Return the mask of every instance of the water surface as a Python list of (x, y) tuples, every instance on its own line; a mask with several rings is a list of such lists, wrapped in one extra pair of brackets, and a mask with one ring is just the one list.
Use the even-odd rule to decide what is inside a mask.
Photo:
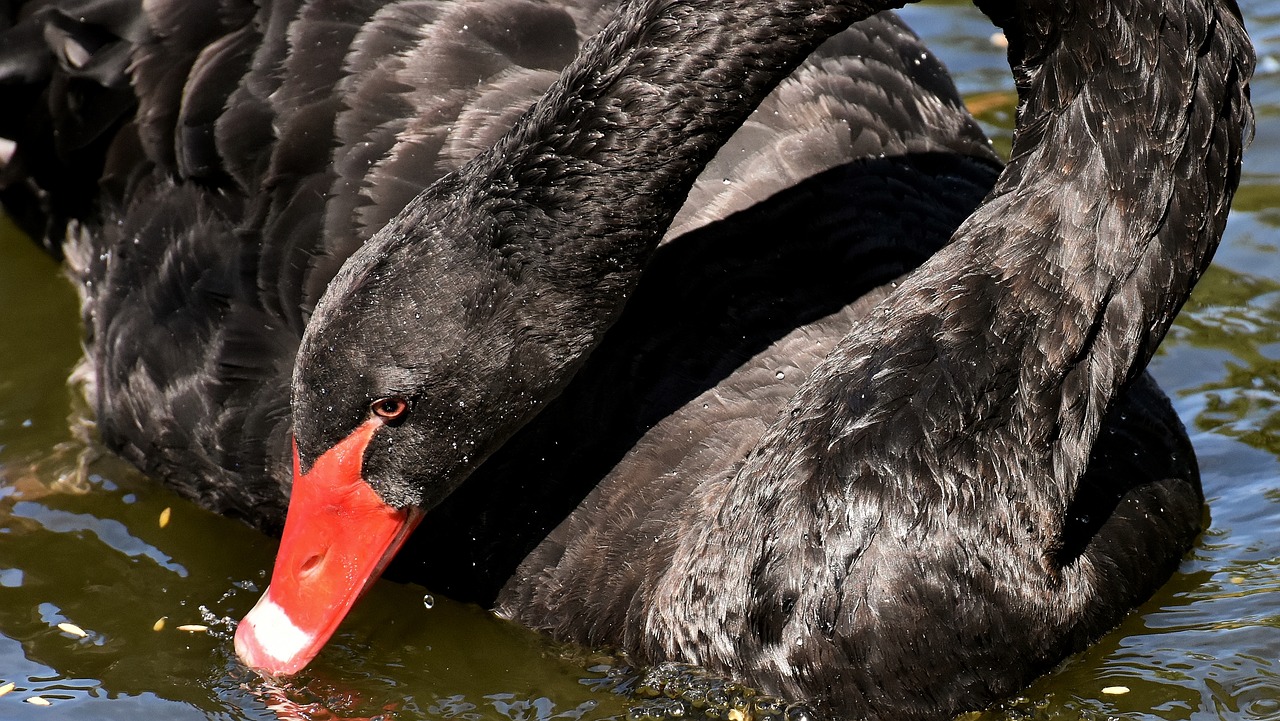
[[(433, 718), (494, 719), (609, 718), (625, 711), (604, 657), (558, 647), (475, 608), (436, 598), (428, 610), (422, 587), (379, 583), (308, 672), (288, 689), (264, 683), (239, 667), (230, 649), (231, 623), (249, 609), (264, 584), (275, 541), (186, 503), (108, 455), (76, 439), (68, 417), (79, 413), (64, 382), (78, 356), (76, 300), (55, 265), (6, 225), (0, 227), (0, 506), (0, 684), (15, 684), (0, 700), (0, 719), (120, 719)], [(982, 719), (1280, 719), (1280, 2), (1241, 2), (1260, 55), (1253, 89), (1259, 124), (1223, 246), (1151, 368), (1192, 433), (1202, 467), (1212, 523), (1177, 575), (1159, 594), (1091, 649), (1069, 660), (1006, 706), (981, 715)], [(934, 4), (905, 13), (952, 69), (967, 98), (1000, 148), (1008, 147), (1013, 85), (987, 21), (964, 4)]]

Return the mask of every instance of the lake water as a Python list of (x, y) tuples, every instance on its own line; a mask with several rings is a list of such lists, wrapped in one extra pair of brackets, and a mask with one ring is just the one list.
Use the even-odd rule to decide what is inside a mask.
[[(605, 658), (554, 646), (477, 608), (439, 599), (424, 604), (425, 589), (379, 582), (310, 670), (287, 688), (265, 684), (238, 666), (230, 647), (233, 624), (255, 601), (273, 556), (274, 541), (182, 501), (124, 464), (74, 440), (67, 426), (73, 403), (64, 378), (78, 358), (75, 296), (56, 266), (0, 219), (0, 647), (0, 699), (0, 719), (335, 719), (339, 718), (596, 719), (625, 714), (625, 698), (611, 692), (621, 681)], [(1259, 120), (1227, 235), (1214, 261), (1151, 368), (1172, 399), (1192, 435), (1201, 463), (1212, 523), (1169, 585), (1088, 651), (1068, 660), (1005, 707), (981, 715), (981, 719), (1280, 719), (1280, 1), (1244, 0), (1242, 4), (1260, 58), (1252, 92)], [(964, 4), (934, 4), (905, 13), (952, 69), (963, 92), (1000, 147), (1007, 147), (1013, 87), (987, 21)]]

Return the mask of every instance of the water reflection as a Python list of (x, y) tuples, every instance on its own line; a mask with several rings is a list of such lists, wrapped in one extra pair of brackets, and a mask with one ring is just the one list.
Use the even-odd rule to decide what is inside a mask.
[[(436, 596), (428, 612), (423, 588), (378, 584), (310, 671), (287, 686), (272, 685), (241, 667), (230, 652), (231, 621), (253, 605), (269, 567), (275, 544), (237, 523), (208, 514), (140, 477), (128, 466), (72, 438), (67, 419), (73, 410), (64, 381), (78, 355), (74, 293), (38, 252), (0, 226), (0, 440), (0, 684), (15, 683), (0, 699), (2, 719), (351, 719), (597, 719), (623, 715), (627, 676), (593, 655), (575, 655), (473, 608)], [(1152, 367), (1194, 435), (1212, 515), (1211, 526), (1174, 581), (1106, 638), (983, 719), (1276, 719), (1280, 717), (1280, 349), (1280, 175), (1280, 60), (1253, 83), (1259, 126), (1225, 243)], [(948, 62), (999, 146), (1007, 147), (1012, 118), (1011, 85), (1001, 52), (989, 42), (990, 24), (960, 3), (913, 9), (907, 16)], [(1242, 3), (1262, 58), (1280, 57), (1280, 7), (1258, 0)], [(81, 639), (57, 629), (60, 622), (75, 623), (89, 634)], [(182, 633), (182, 624), (206, 624), (208, 633)], [(37, 695), (50, 701), (47, 709), (24, 701)], [(1110, 685), (1130, 688), (1124, 695), (1102, 693)], [(168, 525), (157, 522), (164, 508), (172, 509)]]

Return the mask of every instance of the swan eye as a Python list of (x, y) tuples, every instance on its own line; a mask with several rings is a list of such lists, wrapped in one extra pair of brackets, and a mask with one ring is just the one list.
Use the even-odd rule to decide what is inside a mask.
[(406, 414), (409, 408), (408, 402), (405, 398), (397, 396), (391, 396), (376, 400), (371, 405), (371, 411), (377, 416), (387, 421), (397, 421), (402, 419)]

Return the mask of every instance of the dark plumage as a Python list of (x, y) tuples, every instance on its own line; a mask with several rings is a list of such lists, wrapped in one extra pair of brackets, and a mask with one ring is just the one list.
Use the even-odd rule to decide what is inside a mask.
[[(417, 542), (446, 553), (414, 555), (404, 570), (459, 597), (493, 600), (502, 614), (571, 641), (619, 646), (643, 661), (690, 660), (844, 717), (943, 718), (1006, 695), (1110, 626), (1166, 579), (1199, 529), (1201, 499), (1193, 452), (1175, 414), (1142, 370), (1217, 244), (1238, 174), (1252, 56), (1233, 4), (1196, 0), (1179, 8), (979, 2), (1008, 32), (1021, 101), (1013, 158), (988, 197), (996, 165), (935, 60), (885, 17), (836, 38), (767, 101), (768, 90), (826, 36), (878, 8), (863, 3), (634, 2), (613, 21), (597, 4), (273, 2), (260, 10), (213, 1), (153, 6), (145, 31), (51, 10), (65, 37), (58, 67), (0, 59), (0, 71), (33, 82), (71, 76), (127, 47), (137, 110), (104, 113), (77, 151), (102, 160), (101, 225), (85, 211), (89, 182), (45, 170), (32, 128), (19, 128), (8, 196), (65, 182), (70, 202), (36, 192), (55, 235), (70, 216), (68, 256), (84, 290), (88, 356), (102, 439), (141, 466), (214, 509), (272, 528), (282, 514), (292, 431), (303, 479), (342, 465), (332, 448), (358, 447), (358, 477), (392, 508), (427, 512)], [(275, 586), (326, 562), (328, 548), (278, 562)], [(64, 36), (28, 33), (12, 56)], [(606, 30), (579, 50), (578, 30)], [(767, 106), (729, 138), (762, 99)]]

